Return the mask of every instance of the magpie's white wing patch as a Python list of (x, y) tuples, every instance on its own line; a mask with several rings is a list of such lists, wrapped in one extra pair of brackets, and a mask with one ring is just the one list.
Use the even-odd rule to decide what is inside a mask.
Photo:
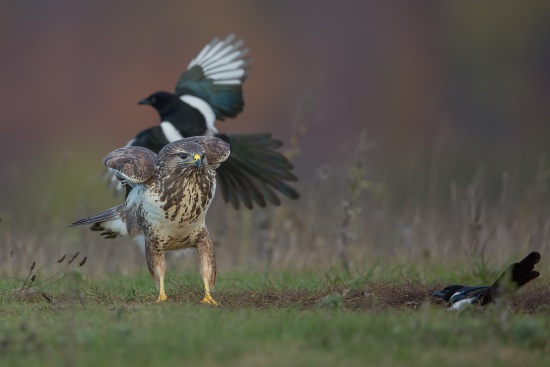
[[(184, 95), (180, 96), (180, 100), (199, 110), (204, 117), (206, 123), (207, 129), (213, 134), (219, 133), (215, 125), (216, 117), (215, 113), (212, 108), (207, 102), (200, 98), (193, 96), (189, 94)], [(163, 128), (164, 135), (168, 137), (166, 133)], [(170, 142), (175, 141), (168, 139)]]
[(240, 49), (244, 42), (240, 40), (233, 42), (235, 37), (233, 33), (223, 40), (215, 39), (203, 48), (197, 57), (191, 61), (187, 69), (188, 70), (197, 65), (201, 67), (206, 78), (213, 80), (213, 84), (219, 84), (240, 85), (247, 74), (247, 68), (248, 60), (245, 59), (245, 55), (248, 53), (248, 49)]
[(176, 129), (172, 123), (167, 121), (163, 121), (160, 125), (163, 133), (166, 139), (169, 143), (171, 143), (175, 141), (183, 139), (183, 137), (180, 132)]
[(467, 298), (462, 300), (461, 300), (452, 304), (449, 308), (449, 310), (458, 310), (465, 306), (469, 304), (471, 304), (477, 299), (473, 298)]

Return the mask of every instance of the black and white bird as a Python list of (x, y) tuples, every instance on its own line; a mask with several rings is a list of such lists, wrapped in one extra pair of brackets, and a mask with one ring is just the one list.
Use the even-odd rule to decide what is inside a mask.
[(218, 138), (199, 136), (176, 141), (167, 145), (161, 149), (158, 155), (148, 149), (140, 147), (124, 147), (113, 151), (104, 158), (103, 163), (106, 167), (113, 169), (118, 180), (126, 186), (129, 192), (124, 203), (95, 215), (76, 221), (72, 226), (90, 224), (91, 231), (101, 231), (101, 235), (109, 239), (119, 236), (128, 236), (134, 239), (144, 250), (149, 271), (159, 286), (158, 302), (167, 299), (164, 287), (164, 276), (166, 268), (165, 251), (193, 248), (197, 249), (200, 269), (205, 289), (203, 303), (218, 305), (210, 293), (216, 282), (216, 265), (213, 245), (205, 223), (206, 214), (214, 196), (216, 187), (215, 169), (228, 158), (230, 152), (228, 144)]
[[(249, 49), (243, 49), (243, 40), (236, 40), (233, 34), (222, 40), (215, 39), (205, 46), (191, 62), (176, 84), (174, 93), (163, 91), (154, 93), (138, 103), (142, 105), (149, 105), (156, 109), (160, 117), (160, 124), (142, 131), (133, 139), (128, 142), (127, 146), (140, 146), (158, 152), (167, 144), (183, 138), (195, 136), (215, 136), (230, 144), (231, 156), (218, 170), (218, 179), (224, 200), (238, 209), (242, 205), (251, 209), (255, 205), (264, 207), (269, 203), (277, 206), (281, 203), (278, 193), (296, 200), (300, 194), (288, 183), (297, 180), (296, 176), (291, 172), (293, 167), (286, 157), (275, 150), (282, 146), (282, 142), (271, 137), (270, 133), (258, 134), (221, 134), (215, 126), (216, 121), (236, 117), (244, 108), (242, 86), (248, 74), (251, 60), (245, 57)], [(112, 175), (111, 181), (118, 184)]]
[(468, 304), (474, 304), (483, 306), (494, 301), (494, 299), (515, 291), (527, 283), (536, 278), (541, 274), (533, 269), (540, 260), (542, 256), (537, 252), (533, 252), (518, 263), (511, 264), (501, 276), (490, 286), (475, 286), (451, 285), (432, 294), (432, 296), (442, 298), (447, 304), (450, 310), (457, 310)]

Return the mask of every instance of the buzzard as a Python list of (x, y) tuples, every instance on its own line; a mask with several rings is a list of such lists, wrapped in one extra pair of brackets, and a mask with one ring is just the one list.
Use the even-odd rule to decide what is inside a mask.
[(165, 251), (195, 247), (198, 253), (200, 272), (204, 283), (205, 293), (203, 303), (218, 305), (209, 293), (215, 285), (216, 275), (216, 265), (212, 242), (205, 224), (205, 217), (214, 196), (216, 187), (215, 169), (228, 158), (230, 152), (229, 145), (219, 138), (202, 136), (184, 139), (168, 144), (157, 154), (143, 147), (125, 147), (114, 150), (104, 158), (103, 164), (114, 170), (116, 177), (127, 189), (128, 194), (124, 203), (95, 215), (74, 222), (71, 226), (91, 224), (91, 231), (100, 231), (105, 238), (114, 238), (118, 236), (130, 236), (144, 249), (149, 272), (159, 286), (159, 295), (157, 301), (167, 300), (164, 287), (164, 276), (166, 268)]
[(432, 294), (432, 296), (441, 298), (446, 301), (450, 310), (457, 310), (468, 304), (477, 304), (483, 306), (493, 301), (494, 299), (508, 292), (513, 292), (532, 280), (536, 279), (541, 274), (533, 269), (540, 260), (542, 256), (537, 252), (532, 252), (520, 262), (511, 264), (501, 276), (490, 286), (475, 286), (451, 285)]
[[(250, 209), (255, 206), (264, 207), (268, 204), (278, 205), (282, 202), (277, 194), (282, 194), (292, 199), (297, 199), (299, 194), (289, 183), (298, 179), (292, 172), (293, 167), (286, 157), (280, 153), (276, 149), (282, 146), (282, 142), (271, 137), (270, 133), (252, 134), (220, 134), (215, 125), (216, 121), (235, 117), (242, 112), (244, 105), (242, 86), (249, 72), (250, 59), (245, 56), (249, 50), (243, 47), (243, 40), (236, 40), (233, 34), (223, 39), (214, 39), (200, 51), (177, 81), (174, 92), (158, 91), (137, 103), (153, 107), (159, 114), (160, 124), (146, 129), (138, 133), (127, 145), (145, 147), (157, 153), (167, 144), (180, 139), (195, 136), (215, 136), (229, 143), (231, 148), (231, 155), (218, 171), (218, 179), (224, 200), (237, 209), (243, 205)], [(118, 189), (122, 188), (111, 171), (111, 181)]]

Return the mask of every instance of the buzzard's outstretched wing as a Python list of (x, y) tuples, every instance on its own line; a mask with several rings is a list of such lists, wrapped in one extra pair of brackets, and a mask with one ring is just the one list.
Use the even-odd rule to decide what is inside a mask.
[(229, 157), (230, 153), (230, 145), (226, 142), (216, 137), (210, 136), (197, 136), (193, 137), (184, 139), (190, 142), (194, 142), (202, 146), (206, 153), (208, 164), (211, 165), (216, 166), (225, 161)]
[(155, 169), (155, 164), (156, 154), (148, 149), (140, 147), (130, 146), (120, 148), (113, 151), (104, 158), (102, 163), (107, 167), (115, 170), (115, 175), (122, 183), (132, 187), (137, 184), (143, 183), (153, 176)]
[[(141, 147), (146, 148), (157, 154), (163, 147), (169, 143), (162, 131), (161, 126), (157, 125), (141, 131), (124, 146), (127, 147)], [(121, 183), (116, 175), (115, 170), (112, 168), (107, 167), (102, 178), (108, 181), (108, 188), (114, 190), (117, 195), (125, 191), (125, 187), (128, 188), (128, 186)]]

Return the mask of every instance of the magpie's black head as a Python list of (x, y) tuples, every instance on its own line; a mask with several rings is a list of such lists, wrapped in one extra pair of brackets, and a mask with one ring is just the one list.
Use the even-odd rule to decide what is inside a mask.
[(432, 294), (433, 297), (439, 297), (443, 299), (448, 303), (453, 294), (457, 292), (461, 289), (465, 287), (466, 286), (460, 285), (452, 285), (447, 287)]
[(150, 105), (158, 111), (162, 118), (176, 111), (181, 102), (177, 95), (168, 92), (164, 92), (157, 92), (144, 99), (139, 101), (138, 104), (143, 105)]
[(164, 134), (162, 130), (161, 126), (158, 125), (153, 127), (146, 129), (137, 134), (135, 138), (130, 145), (134, 146), (138, 146), (147, 148), (156, 153), (158, 153), (163, 147), (169, 143)]

